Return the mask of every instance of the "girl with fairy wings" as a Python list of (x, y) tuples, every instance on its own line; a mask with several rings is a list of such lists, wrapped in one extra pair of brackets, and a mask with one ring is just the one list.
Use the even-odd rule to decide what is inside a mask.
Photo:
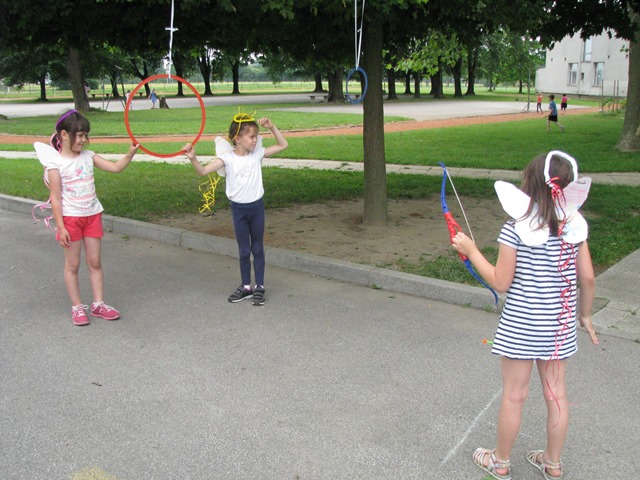
[(500, 245), (496, 266), (488, 262), (470, 238), (458, 232), (452, 242), (455, 249), (468, 257), (482, 277), (499, 292), (506, 292), (506, 300), (493, 342), (492, 353), (500, 356), (503, 385), (503, 391), (498, 420), (496, 446), (492, 449), (478, 448), (473, 455), (473, 462), (497, 480), (511, 479), (510, 455), (520, 427), (522, 413), (533, 365), (537, 366), (547, 407), (547, 443), (544, 449), (530, 451), (525, 458), (549, 480), (562, 477), (561, 453), (568, 429), (568, 405), (565, 382), (568, 358), (577, 352), (576, 317), (577, 306), (580, 324), (587, 331), (593, 344), (599, 344), (590, 318), (595, 290), (595, 277), (587, 242), (588, 226), (578, 209), (586, 199), (591, 182), (589, 178), (578, 178), (577, 162), (571, 157), (558, 150), (532, 159), (524, 171), (522, 190), (506, 182), (496, 182), (495, 187), (504, 209), (512, 218), (503, 227), (498, 238)]

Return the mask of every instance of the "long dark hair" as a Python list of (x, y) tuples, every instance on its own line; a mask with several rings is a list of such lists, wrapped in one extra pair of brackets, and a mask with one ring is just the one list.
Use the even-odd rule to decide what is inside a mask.
[(50, 138), (50, 143), (52, 147), (59, 151), (62, 149), (62, 142), (59, 134), (64, 130), (68, 133), (72, 144), (74, 143), (78, 132), (85, 132), (88, 134), (90, 131), (90, 123), (88, 119), (82, 115), (76, 110), (69, 110), (62, 115), (56, 122), (55, 131)]
[(560, 221), (552, 193), (554, 185), (562, 190), (570, 183), (575, 180), (572, 166), (568, 160), (558, 155), (552, 155), (549, 164), (549, 184), (545, 179), (545, 165), (547, 154), (536, 156), (524, 170), (521, 190), (529, 195), (531, 199), (528, 209), (523, 218), (527, 218), (536, 203), (538, 207), (537, 225), (532, 225), (532, 228), (539, 229), (547, 226), (551, 234), (558, 235)]

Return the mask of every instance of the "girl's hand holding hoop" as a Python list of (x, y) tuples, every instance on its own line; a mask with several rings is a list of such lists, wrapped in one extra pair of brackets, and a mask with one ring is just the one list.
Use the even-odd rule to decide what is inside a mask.
[(185, 154), (189, 160), (195, 160), (196, 158), (195, 151), (192, 144), (188, 143), (184, 145), (183, 149)]

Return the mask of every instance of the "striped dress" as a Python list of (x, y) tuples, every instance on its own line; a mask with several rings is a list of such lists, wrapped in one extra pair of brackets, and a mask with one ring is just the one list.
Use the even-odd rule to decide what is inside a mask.
[[(562, 252), (562, 243), (557, 236), (550, 236), (545, 244), (537, 246), (526, 246), (516, 233), (512, 221), (505, 223), (497, 240), (507, 246), (517, 249), (516, 267), (513, 281), (508, 291), (506, 300), (495, 335), (492, 353), (515, 359), (563, 359), (572, 355), (577, 351), (576, 330), (576, 270), (575, 261), (578, 251), (578, 245), (573, 245), (573, 255), (569, 246)], [(563, 304), (561, 293), (569, 287), (565, 300), (569, 313), (563, 313)], [(561, 254), (563, 262), (569, 260), (561, 276), (559, 272), (559, 261)]]

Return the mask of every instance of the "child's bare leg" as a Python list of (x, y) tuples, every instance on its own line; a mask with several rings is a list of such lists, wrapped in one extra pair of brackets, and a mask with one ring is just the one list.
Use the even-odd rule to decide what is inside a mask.
[(101, 238), (84, 237), (85, 257), (89, 272), (90, 283), (93, 295), (93, 302), (103, 302), (104, 286), (103, 271), (101, 263)]
[(73, 307), (81, 304), (80, 290), (79, 285), (79, 270), (81, 255), (82, 242), (79, 240), (72, 243), (69, 247), (64, 248), (64, 256), (65, 260), (64, 265), (64, 280), (66, 288)]
[[(537, 366), (547, 407), (547, 447), (544, 453), (544, 460), (555, 463), (560, 463), (561, 454), (568, 430), (569, 414), (565, 380), (566, 376), (567, 360), (556, 361), (549, 361), (537, 360)], [(562, 470), (548, 468), (547, 471), (550, 476), (559, 476)]]
[[(499, 412), (497, 434), (497, 440), (495, 454), (497, 458), (505, 460), (510, 459), (512, 449), (520, 428), (523, 407), (528, 394), (529, 381), (534, 362), (527, 360), (518, 360), (501, 357), (501, 364), (503, 386), (502, 401)], [(506, 474), (508, 469), (497, 469), (498, 474)]]

